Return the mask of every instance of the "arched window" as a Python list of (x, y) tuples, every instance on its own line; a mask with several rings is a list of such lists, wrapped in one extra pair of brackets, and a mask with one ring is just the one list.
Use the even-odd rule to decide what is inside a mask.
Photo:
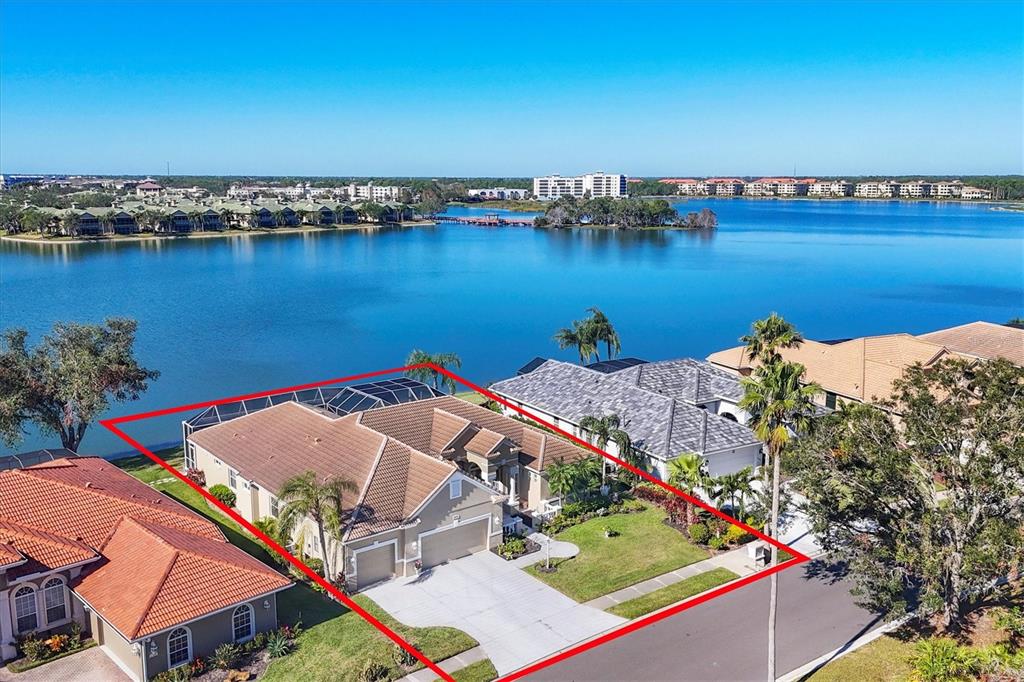
[(15, 622), (16, 631), (20, 633), (29, 632), (37, 629), (39, 625), (37, 609), (36, 593), (34, 588), (27, 586), (23, 586), (14, 593), (14, 600)]
[(67, 616), (66, 587), (64, 582), (59, 578), (53, 577), (45, 582), (42, 591), (46, 623), (50, 624), (65, 620)]
[(720, 417), (721, 416), (726, 419), (736, 422), (738, 421), (735, 415), (731, 414), (732, 413), (724, 412), (726, 413), (721, 413)]
[(168, 636), (167, 641), (168, 668), (173, 668), (189, 662), (192, 658), (192, 648), (191, 635), (189, 629), (185, 627), (180, 627), (171, 631)]
[(254, 636), (254, 615), (251, 605), (243, 604), (235, 609), (232, 616), (233, 640), (237, 643), (248, 641)]

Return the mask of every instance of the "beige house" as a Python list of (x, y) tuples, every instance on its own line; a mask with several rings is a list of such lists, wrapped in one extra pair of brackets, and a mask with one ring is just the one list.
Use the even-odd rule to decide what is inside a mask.
[(309, 519), (292, 535), (292, 549), (309, 557), (326, 558), (336, 579), (342, 577), (350, 590), (358, 590), (394, 576), (407, 576), (498, 544), (505, 528), (516, 525), (512, 515), (537, 510), (550, 495), (542, 472), (556, 458), (571, 460), (586, 456), (585, 451), (523, 423), (448, 395), (339, 416), (316, 407), (289, 401), (190, 434), (186, 441), (186, 467), (203, 470), (208, 485), (225, 484), (237, 493), (236, 509), (249, 521), (279, 516), (285, 504), (277, 495), (287, 479), (312, 470), (319, 480), (340, 476), (356, 485), (341, 534), (320, 540), (317, 527)]

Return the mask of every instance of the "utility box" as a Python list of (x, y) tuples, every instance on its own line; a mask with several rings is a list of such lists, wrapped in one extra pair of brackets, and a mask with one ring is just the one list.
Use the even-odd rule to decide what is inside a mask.
[(767, 566), (770, 562), (771, 551), (768, 545), (762, 541), (756, 541), (747, 544), (747, 553), (755, 567), (759, 568)]

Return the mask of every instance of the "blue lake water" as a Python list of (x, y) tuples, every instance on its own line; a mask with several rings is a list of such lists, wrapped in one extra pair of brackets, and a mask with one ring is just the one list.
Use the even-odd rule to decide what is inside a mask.
[[(903, 331), (917, 333), (978, 319), (997, 321), (1024, 314), (1024, 214), (993, 210), (984, 204), (829, 201), (695, 200), (678, 202), (683, 212), (708, 206), (718, 213), (720, 228), (712, 233), (476, 228), (457, 226), (129, 243), (47, 246), (0, 243), (0, 327), (24, 326), (35, 338), (58, 320), (93, 321), (121, 314), (140, 320), (138, 351), (144, 363), (163, 372), (141, 401), (112, 407), (112, 416), (401, 365), (410, 348), (457, 352), (464, 360), (463, 375), (482, 384), (507, 376), (534, 355), (574, 358), (554, 346), (551, 335), (594, 304), (604, 309), (621, 333), (624, 354), (651, 359), (700, 356), (734, 344), (752, 320), (776, 309), (812, 338), (832, 338)], [(134, 425), (128, 430), (146, 442), (168, 441), (178, 435), (175, 419)], [(87, 436), (83, 450), (108, 454), (125, 446), (96, 425)], [(57, 442), (30, 437), (18, 450)], [(486, 213), (477, 208), (452, 208), (463, 213)]]

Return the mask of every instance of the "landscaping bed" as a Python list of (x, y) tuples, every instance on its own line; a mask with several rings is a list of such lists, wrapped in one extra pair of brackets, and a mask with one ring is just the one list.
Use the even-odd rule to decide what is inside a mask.
[(641, 597), (626, 601), (606, 609), (607, 612), (629, 619), (634, 619), (706, 591), (718, 586), (739, 578), (737, 574), (725, 568), (716, 568), (686, 579), (655, 591)]
[(514, 560), (532, 553), (538, 552), (541, 548), (540, 544), (526, 537), (519, 535), (515, 535), (507, 537), (498, 545), (489, 550), (507, 561)]
[(543, 562), (526, 568), (530, 574), (579, 602), (584, 602), (707, 558), (710, 552), (693, 544), (678, 532), (662, 523), (667, 515), (662, 509), (644, 504), (642, 511), (599, 516), (570, 527), (557, 534), (555, 539), (575, 544), (581, 550), (577, 556), (567, 559), (551, 559), (553, 573), (542, 572)]
[(80, 652), (95, 646), (96, 642), (91, 639), (82, 639), (81, 628), (76, 622), (59, 632), (51, 632), (48, 636), (40, 638), (31, 635), (18, 641), (17, 648), (23, 657), (7, 664), (7, 669), (14, 673), (21, 673)]

